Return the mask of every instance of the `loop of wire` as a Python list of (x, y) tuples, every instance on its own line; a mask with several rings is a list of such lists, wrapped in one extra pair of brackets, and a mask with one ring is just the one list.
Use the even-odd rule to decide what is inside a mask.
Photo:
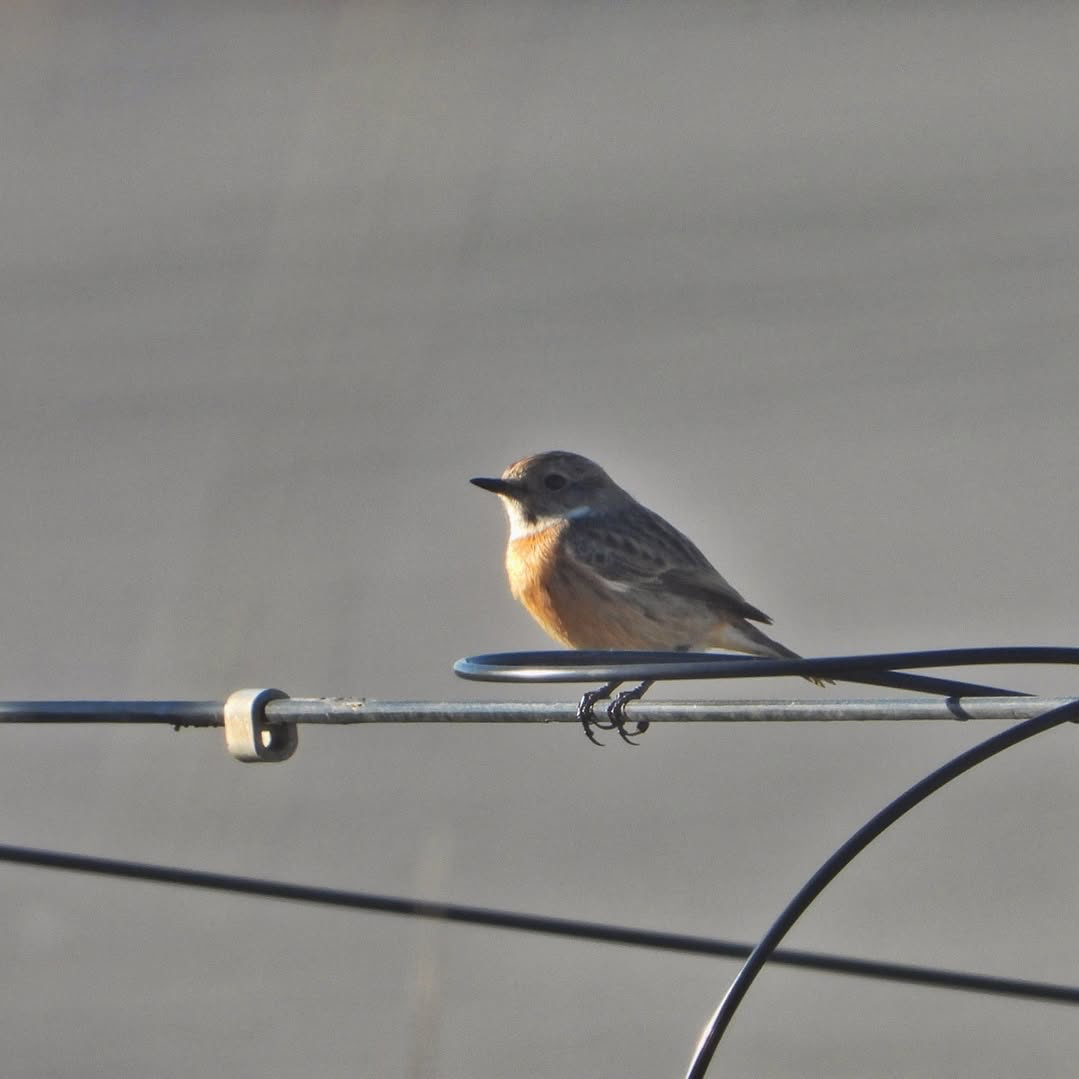
[[(494, 681), (572, 682), (621, 680), (762, 677), (785, 675), (813, 676), (909, 689), (955, 697), (1027, 695), (1020, 691), (901, 673), (913, 669), (970, 666), (1079, 664), (1079, 648), (1024, 646), (938, 650), (791, 660), (747, 659), (702, 653), (545, 652), (488, 654), (459, 661), (454, 670), (462, 677)], [(1027, 739), (1066, 723), (1079, 721), (1079, 700), (1074, 700), (1019, 723), (965, 751), (911, 786), (874, 816), (832, 854), (808, 880), (766, 931), (735, 977), (699, 1040), (685, 1079), (703, 1079), (724, 1034), (758, 974), (775, 953), (778, 945), (817, 896), (857, 855), (912, 808), (973, 767)]]
[(470, 680), (501, 682), (574, 683), (620, 680), (681, 680), (809, 676), (951, 696), (1026, 696), (1025, 691), (904, 673), (913, 669), (974, 666), (1079, 664), (1079, 648), (1040, 646), (1004, 646), (790, 659), (771, 659), (704, 653), (648, 651), (561, 651), (557, 650), (489, 653), (459, 659), (453, 669), (458, 676)]

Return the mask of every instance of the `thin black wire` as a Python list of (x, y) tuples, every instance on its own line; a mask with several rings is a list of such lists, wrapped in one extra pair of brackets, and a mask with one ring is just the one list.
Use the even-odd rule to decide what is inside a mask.
[[(426, 900), (342, 890), (234, 875), (0, 844), (0, 862), (4, 862), (150, 882), (431, 919), (690, 954), (745, 959), (754, 951), (751, 945), (689, 935)], [(839, 956), (808, 951), (783, 949), (775, 951), (771, 961), (795, 967), (937, 987), (994, 994), (1079, 1006), (1079, 987)]]
[(743, 998), (764, 965), (774, 953), (780, 941), (818, 895), (864, 848), (912, 808), (958, 776), (995, 755), (1025, 740), (1066, 722), (1079, 718), (1079, 701), (1070, 703), (1015, 725), (967, 750), (916, 783), (867, 822), (821, 866), (798, 892), (755, 947), (729, 988), (712, 1019), (702, 1035), (685, 1079), (702, 1079), (723, 1035)]

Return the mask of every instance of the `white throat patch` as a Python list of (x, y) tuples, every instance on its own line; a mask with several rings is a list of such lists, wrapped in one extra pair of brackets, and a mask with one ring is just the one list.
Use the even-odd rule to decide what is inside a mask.
[(572, 521), (580, 519), (593, 512), (591, 507), (585, 506), (576, 507), (563, 514), (541, 517), (529, 522), (517, 504), (507, 499), (507, 508), (510, 521), (510, 539), (515, 540), (540, 533), (565, 521)]

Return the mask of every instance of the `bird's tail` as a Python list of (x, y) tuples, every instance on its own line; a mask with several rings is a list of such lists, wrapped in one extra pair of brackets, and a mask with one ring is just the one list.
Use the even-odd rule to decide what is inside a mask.
[[(771, 638), (747, 620), (739, 619), (736, 621), (719, 624), (712, 633), (707, 642), (710, 646), (770, 658), (800, 659), (804, 657)], [(806, 680), (818, 686), (833, 684), (832, 680), (806, 676)]]

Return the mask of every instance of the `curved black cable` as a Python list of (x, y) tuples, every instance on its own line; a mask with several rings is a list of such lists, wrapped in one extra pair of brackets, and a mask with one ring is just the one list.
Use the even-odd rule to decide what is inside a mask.
[[(744, 960), (754, 951), (752, 945), (690, 935), (420, 899), (359, 892), (63, 852), (0, 844), (0, 862), (108, 876), (122, 879), (151, 882), (375, 912), (414, 916), (478, 926), (540, 933), (574, 939), (651, 948), (673, 952)], [(827, 954), (801, 950), (781, 949), (772, 954), (771, 962), (797, 967), (941, 988), (997, 994), (1047, 1002), (1079, 1005), (1079, 987)]]
[[(1018, 691), (898, 672), (916, 668), (1026, 664), (1079, 664), (1079, 648), (1017, 646), (936, 650), (791, 660), (746, 658), (708, 653), (568, 652), (494, 653), (466, 658), (454, 665), (460, 677), (491, 681), (570, 682), (752, 677), (792, 675), (824, 677), (951, 696), (1025, 696)], [(790, 928), (827, 884), (862, 850), (909, 809), (964, 772), (1006, 748), (1064, 722), (1079, 721), (1079, 702), (1073, 702), (1021, 723), (965, 752), (917, 783), (868, 822), (823, 864), (790, 902), (747, 959), (699, 1041), (686, 1079), (702, 1078), (722, 1036), (750, 985)]]
[(710, 678), (774, 677), (788, 675), (824, 677), (870, 685), (879, 685), (951, 696), (1005, 696), (1024, 695), (1021, 691), (897, 672), (923, 668), (1044, 664), (1079, 664), (1079, 648), (1028, 646), (1005, 646), (791, 659), (770, 659), (703, 653), (648, 651), (561, 651), (555, 650), (481, 654), (461, 659), (454, 664), (455, 674), (465, 679), (498, 682), (534, 682), (549, 683), (601, 681), (684, 680)]
[(460, 677), (493, 681), (579, 682), (620, 677), (628, 681), (635, 678), (676, 679), (777, 676), (790, 674), (843, 677), (847, 673), (887, 671), (956, 666), (1055, 664), (1079, 665), (1079, 648), (1054, 646), (994, 646), (791, 659), (776, 659), (706, 652), (594, 650), (547, 650), (483, 654), (458, 660), (453, 667)]
[(862, 850), (908, 811), (955, 778), (1002, 751), (1063, 723), (1079, 719), (1079, 700), (1017, 724), (967, 750), (919, 781), (874, 816), (829, 857), (798, 892), (758, 943), (732, 983), (701, 1037), (685, 1079), (702, 1079), (723, 1035), (742, 1000), (765, 963), (774, 953), (780, 941), (818, 895)]

